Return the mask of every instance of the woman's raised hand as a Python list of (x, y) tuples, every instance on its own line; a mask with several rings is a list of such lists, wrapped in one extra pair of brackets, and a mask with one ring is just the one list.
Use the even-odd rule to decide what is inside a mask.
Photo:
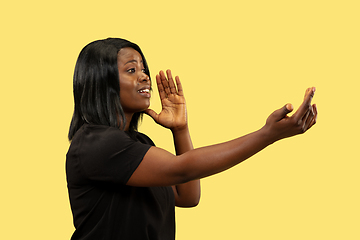
[(309, 129), (316, 123), (317, 117), (317, 108), (315, 104), (311, 105), (311, 102), (315, 92), (315, 88), (314, 87), (306, 89), (304, 100), (302, 104), (299, 108), (290, 118), (287, 114), (293, 111), (293, 107), (291, 104), (287, 104), (282, 108), (275, 111), (269, 116), (263, 129), (265, 129), (269, 134), (274, 141), (289, 137), (306, 132)]
[[(175, 82), (174, 81), (170, 70), (166, 70), (166, 77), (164, 72), (160, 71), (158, 75), (156, 75), (156, 81), (162, 105), (162, 111), (158, 114), (151, 109), (144, 110), (146, 111), (144, 112), (154, 119), (155, 122), (163, 126), (172, 130), (180, 130), (187, 127), (187, 113), (185, 100), (182, 87), (180, 80), (178, 76), (175, 77)], [(176, 87), (175, 85), (176, 81)]]

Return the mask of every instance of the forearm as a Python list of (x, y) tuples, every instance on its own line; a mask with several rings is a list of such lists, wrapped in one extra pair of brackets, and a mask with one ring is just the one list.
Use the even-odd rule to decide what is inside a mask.
[(266, 130), (262, 129), (239, 138), (223, 143), (206, 147), (199, 148), (179, 156), (178, 156), (185, 175), (185, 179), (198, 179), (212, 175), (221, 172), (234, 166), (245, 160), (263, 149), (275, 141), (267, 134)]
[(172, 130), (173, 137), (176, 154), (176, 155), (180, 155), (193, 149), (193, 146), (189, 131), (188, 127), (186, 125), (186, 128), (179, 130)]
[[(279, 139), (269, 134), (262, 127), (262, 129), (239, 138), (223, 143), (191, 150), (180, 155), (175, 156), (160, 148), (152, 147), (148, 151), (134, 173), (132, 175), (127, 184), (133, 186), (164, 186), (181, 185), (185, 183), (215, 174), (221, 172), (238, 164), (261, 150), (275, 141)], [(176, 195), (178, 193), (174, 191)]]
[[(173, 186), (176, 202), (176, 206), (183, 207), (192, 207), (197, 205), (200, 199), (200, 195), (201, 191), (200, 186), (200, 180), (196, 179), (185, 183)], [(187, 125), (185, 129), (179, 130), (172, 130), (176, 154), (176, 155), (180, 155), (193, 149), (193, 147), (188, 127)]]

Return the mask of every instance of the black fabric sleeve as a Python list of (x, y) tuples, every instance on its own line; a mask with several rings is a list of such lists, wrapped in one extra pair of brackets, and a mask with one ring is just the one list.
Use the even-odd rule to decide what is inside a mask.
[(125, 132), (112, 127), (93, 125), (88, 125), (80, 130), (79, 138), (75, 139), (78, 143), (77, 153), (78, 165), (87, 180), (120, 184), (126, 184), (129, 179), (140, 163), (151, 145), (136, 141), (129, 137)]

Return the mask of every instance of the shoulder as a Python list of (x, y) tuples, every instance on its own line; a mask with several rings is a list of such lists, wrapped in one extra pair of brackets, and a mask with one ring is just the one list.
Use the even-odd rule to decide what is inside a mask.
[(73, 141), (77, 141), (81, 139), (83, 140), (85, 139), (91, 141), (106, 141), (123, 139), (124, 140), (131, 140), (131, 138), (123, 131), (117, 128), (112, 127), (103, 125), (88, 124), (84, 124), (76, 133), (74, 136)]
[(135, 136), (136, 140), (142, 143), (147, 144), (153, 146), (155, 146), (154, 142), (146, 135), (140, 132), (135, 132)]
[(117, 128), (102, 125), (84, 124), (74, 136), (69, 149), (69, 157), (74, 155), (81, 159), (85, 159), (89, 162), (94, 161), (117, 158), (128, 156), (143, 156), (151, 146), (152, 141), (145, 134), (136, 133), (137, 139), (132, 138), (125, 132)]
[(87, 124), (82, 126), (74, 136), (67, 154), (67, 171), (70, 176), (75, 176), (79, 171), (84, 178), (97, 181), (108, 181), (125, 184), (142, 160), (144, 156), (151, 146), (147, 143), (145, 144), (132, 138), (125, 132), (117, 128), (107, 126)]
[(118, 143), (122, 142), (126, 142), (128, 143), (133, 142), (138, 142), (149, 145), (155, 146), (154, 142), (146, 135), (144, 133), (138, 132), (129, 133), (118, 128), (103, 125), (85, 124), (81, 128), (79, 134), (91, 141), (100, 141), (104, 143), (109, 141)]
[(86, 155), (90, 154), (94, 154), (94, 152), (110, 152), (119, 151), (119, 149), (125, 149), (132, 145), (137, 144), (138, 141), (131, 138), (128, 134), (121, 130), (117, 128), (112, 127), (103, 125), (84, 124), (75, 134), (71, 143), (72, 146), (77, 146), (80, 152)]

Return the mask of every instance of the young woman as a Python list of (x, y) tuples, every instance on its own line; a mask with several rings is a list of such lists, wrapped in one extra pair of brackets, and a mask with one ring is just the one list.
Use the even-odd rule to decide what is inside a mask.
[[(278, 140), (305, 132), (316, 123), (317, 111), (316, 106), (310, 104), (316, 88), (307, 89), (303, 104), (290, 118), (286, 115), (294, 109), (289, 103), (269, 116), (264, 127), (255, 132), (227, 142), (197, 149), (193, 149), (188, 127), (185, 100), (182, 87), (178, 77), (173, 78), (170, 70), (165, 73), (161, 71), (156, 77), (156, 81), (163, 109), (159, 114), (150, 109), (151, 83), (149, 69), (145, 58), (140, 48), (135, 44), (123, 39), (111, 38), (93, 42), (84, 47), (77, 60), (74, 76), (74, 92), (75, 108), (69, 132), (70, 147), (67, 154), (66, 169), (70, 202), (73, 214), (75, 231), (71, 239), (160, 239), (169, 240), (175, 238), (175, 225), (174, 206), (190, 207), (198, 205), (200, 197), (200, 178), (218, 173), (234, 166)], [(176, 156), (160, 148), (155, 147), (154, 143), (145, 135), (136, 130), (143, 113), (148, 114), (159, 124), (171, 130), (173, 135), (176, 152)]]

